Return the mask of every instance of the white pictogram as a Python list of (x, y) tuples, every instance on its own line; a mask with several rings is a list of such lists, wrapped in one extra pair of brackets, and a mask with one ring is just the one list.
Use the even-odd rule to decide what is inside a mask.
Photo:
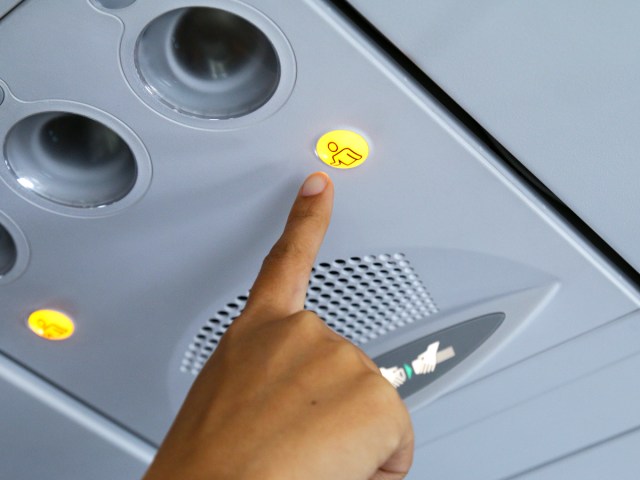
[(385, 368), (381, 367), (380, 370), (381, 374), (396, 388), (400, 387), (402, 385), (406, 382), (407, 378), (406, 372), (403, 368), (395, 367)]
[(430, 344), (427, 349), (416, 358), (411, 364), (413, 368), (415, 374), (421, 375), (434, 372), (437, 364), (437, 354), (439, 346), (439, 341)]
[(438, 350), (441, 342), (437, 341), (430, 344), (424, 352), (411, 362), (411, 367), (405, 363), (404, 368), (395, 366), (388, 368), (380, 367), (381, 374), (396, 388), (402, 385), (415, 374), (418, 375), (425, 375), (434, 372), (437, 365), (454, 357), (455, 357), (455, 349), (451, 346)]
[(452, 358), (455, 357), (456, 354), (453, 348), (451, 346), (439, 351), (438, 351), (436, 356), (437, 364), (443, 363), (443, 362)]

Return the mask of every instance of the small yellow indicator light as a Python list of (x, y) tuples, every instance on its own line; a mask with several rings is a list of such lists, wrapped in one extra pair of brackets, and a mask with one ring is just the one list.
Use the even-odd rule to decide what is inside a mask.
[(367, 141), (360, 135), (352, 131), (346, 130), (334, 130), (323, 135), (318, 141), (316, 145), (316, 154), (324, 163), (332, 167), (342, 169), (348, 169), (356, 167), (362, 164), (367, 158), (369, 154), (369, 147)]
[(55, 341), (68, 339), (73, 334), (75, 326), (72, 320), (66, 315), (58, 311), (45, 309), (36, 311), (31, 314), (28, 319), (28, 326), (35, 334), (45, 339)]

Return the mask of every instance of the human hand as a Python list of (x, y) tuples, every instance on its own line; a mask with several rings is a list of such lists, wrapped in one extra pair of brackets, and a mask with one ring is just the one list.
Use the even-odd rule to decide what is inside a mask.
[(437, 365), (437, 354), (439, 346), (439, 342), (432, 342), (428, 347), (426, 351), (422, 353), (411, 363), (415, 373), (420, 375), (434, 372)]
[(311, 269), (329, 223), (333, 201), (333, 185), (326, 175), (317, 172), (306, 180), (294, 203), (283, 234), (264, 261), (244, 311), (234, 322), (197, 378), (144, 480), (255, 480), (343, 480), (401, 480), (412, 463), (413, 433), (409, 415), (398, 394), (380, 373), (376, 365), (362, 351), (330, 329), (317, 315), (303, 309)]

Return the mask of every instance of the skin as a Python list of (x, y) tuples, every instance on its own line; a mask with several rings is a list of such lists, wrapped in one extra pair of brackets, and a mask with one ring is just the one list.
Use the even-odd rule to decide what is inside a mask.
[(309, 176), (297, 196), (282, 235), (264, 261), (243, 314), (236, 319), (197, 378), (158, 453), (143, 480), (296, 479), (315, 480), (398, 480), (404, 478), (412, 462), (413, 434), (409, 414), (397, 393), (366, 354), (330, 329), (317, 315), (303, 309), (311, 269), (330, 221), (334, 191), (332, 182), (324, 173)]

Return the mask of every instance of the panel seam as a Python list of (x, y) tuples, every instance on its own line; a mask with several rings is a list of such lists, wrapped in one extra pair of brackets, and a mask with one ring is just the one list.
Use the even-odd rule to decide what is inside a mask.
[(620, 255), (607, 241), (582, 219), (487, 130), (476, 120), (441, 87), (386, 36), (346, 0), (321, 0), (332, 6), (369, 40), (375, 45), (399, 68), (411, 78), (459, 122), (470, 134), (495, 155), (498, 161), (527, 187), (537, 194), (556, 214), (570, 225), (576, 232), (581, 237), (614, 266), (633, 286), (637, 293), (640, 289), (640, 272)]
[(155, 443), (111, 416), (93, 406), (68, 390), (50, 380), (4, 351), (0, 351), (0, 377), (48, 407), (52, 408), (62, 415), (69, 416), (69, 412), (73, 412), (76, 417), (71, 419), (78, 425), (92, 431), (108, 442), (142, 461), (149, 463), (152, 459), (158, 447)]

